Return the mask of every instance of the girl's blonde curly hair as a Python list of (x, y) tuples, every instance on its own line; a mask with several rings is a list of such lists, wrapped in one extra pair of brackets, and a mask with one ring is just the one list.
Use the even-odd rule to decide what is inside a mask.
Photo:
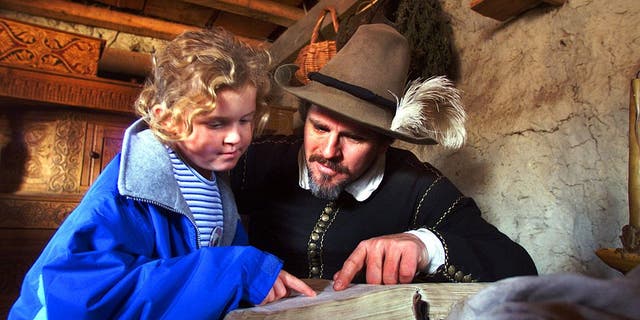
[[(152, 71), (141, 93), (135, 103), (135, 110), (145, 121), (158, 138), (166, 143), (183, 140), (193, 132), (193, 117), (214, 111), (216, 104), (216, 97), (219, 90), (228, 88), (237, 90), (251, 84), (257, 88), (256, 107), (256, 119), (261, 119), (266, 110), (266, 101), (270, 88), (270, 80), (268, 72), (270, 57), (266, 50), (252, 47), (240, 41), (231, 33), (221, 28), (216, 28), (211, 30), (188, 31), (180, 35), (154, 54)], [(161, 112), (153, 111), (159, 108)]]

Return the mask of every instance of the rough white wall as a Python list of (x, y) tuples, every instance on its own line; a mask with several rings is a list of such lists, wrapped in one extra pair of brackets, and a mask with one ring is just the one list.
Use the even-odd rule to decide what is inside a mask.
[(469, 115), (467, 144), (458, 152), (449, 152), (437, 147), (410, 147), (424, 160), (432, 162), (454, 181), (462, 191), (476, 200), (488, 220), (526, 248), (534, 259), (541, 273), (568, 271), (602, 276), (619, 274), (600, 261), (594, 252), (601, 247), (621, 247), (619, 236), (623, 225), (628, 224), (627, 184), (628, 146), (628, 113), (630, 81), (640, 69), (640, 0), (569, 0), (561, 7), (539, 7), (505, 23), (485, 17), (469, 9), (469, 0), (459, 1), (442, 1), (443, 10), (450, 15), (460, 64), (460, 77), (456, 81), (462, 90)]

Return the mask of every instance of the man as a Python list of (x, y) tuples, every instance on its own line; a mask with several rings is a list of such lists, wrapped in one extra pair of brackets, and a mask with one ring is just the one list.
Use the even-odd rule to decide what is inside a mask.
[(280, 66), (275, 73), (276, 82), (284, 89), (303, 100), (304, 137), (268, 137), (254, 142), (233, 173), (232, 182), (241, 212), (250, 215), (250, 240), (252, 244), (283, 259), (287, 270), (298, 277), (333, 278), (335, 290), (343, 290), (351, 281), (381, 284), (407, 283), (416, 280), (447, 281), (492, 281), (510, 276), (536, 274), (535, 265), (525, 250), (480, 217), (480, 212), (472, 199), (463, 196), (450, 181), (431, 165), (420, 162), (412, 153), (389, 146), (396, 139), (422, 144), (439, 143), (446, 147), (462, 146), (466, 132), (463, 126), (465, 117), (457, 90), (443, 77), (411, 82), (404, 93), (410, 50), (406, 39), (388, 25), (362, 25), (343, 48), (317, 73), (308, 74), (311, 82), (303, 86), (290, 86), (289, 80), (295, 71), (295, 66)]

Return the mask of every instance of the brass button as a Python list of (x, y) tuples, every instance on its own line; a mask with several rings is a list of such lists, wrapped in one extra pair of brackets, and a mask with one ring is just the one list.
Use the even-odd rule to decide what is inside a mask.
[(313, 250), (309, 251), (309, 256), (311, 257), (315, 257), (317, 255), (317, 251)]
[(321, 220), (327, 222), (325, 221), (329, 221), (330, 218), (329, 215), (325, 214), (322, 214), (320, 218)]
[(451, 265), (447, 268), (447, 273), (452, 276), (456, 273), (456, 269), (455, 266)]
[(464, 282), (471, 282), (472, 280), (471, 276), (472, 275), (468, 274), (464, 276), (462, 280)]
[(464, 275), (465, 274), (461, 271), (457, 271), (454, 276), (454, 279), (457, 281), (461, 281), (463, 279)]
[(311, 269), (311, 273), (314, 274), (318, 274), (319, 272), (319, 268), (317, 267), (312, 267)]
[(312, 243), (309, 244), (308, 248), (311, 250), (315, 250), (317, 248), (317, 244), (312, 242)]
[(319, 239), (319, 235), (317, 233), (313, 232), (311, 235), (311, 237), (312, 239), (317, 241)]

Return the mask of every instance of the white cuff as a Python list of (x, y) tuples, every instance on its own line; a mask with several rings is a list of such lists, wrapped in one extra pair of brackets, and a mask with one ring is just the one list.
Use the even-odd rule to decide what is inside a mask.
[(426, 270), (419, 270), (430, 274), (434, 274), (440, 266), (445, 263), (445, 256), (444, 249), (443, 245), (438, 237), (434, 233), (429, 230), (425, 228), (419, 228), (421, 229), (405, 231), (418, 237), (424, 244), (427, 250), (428, 256), (428, 264)]

